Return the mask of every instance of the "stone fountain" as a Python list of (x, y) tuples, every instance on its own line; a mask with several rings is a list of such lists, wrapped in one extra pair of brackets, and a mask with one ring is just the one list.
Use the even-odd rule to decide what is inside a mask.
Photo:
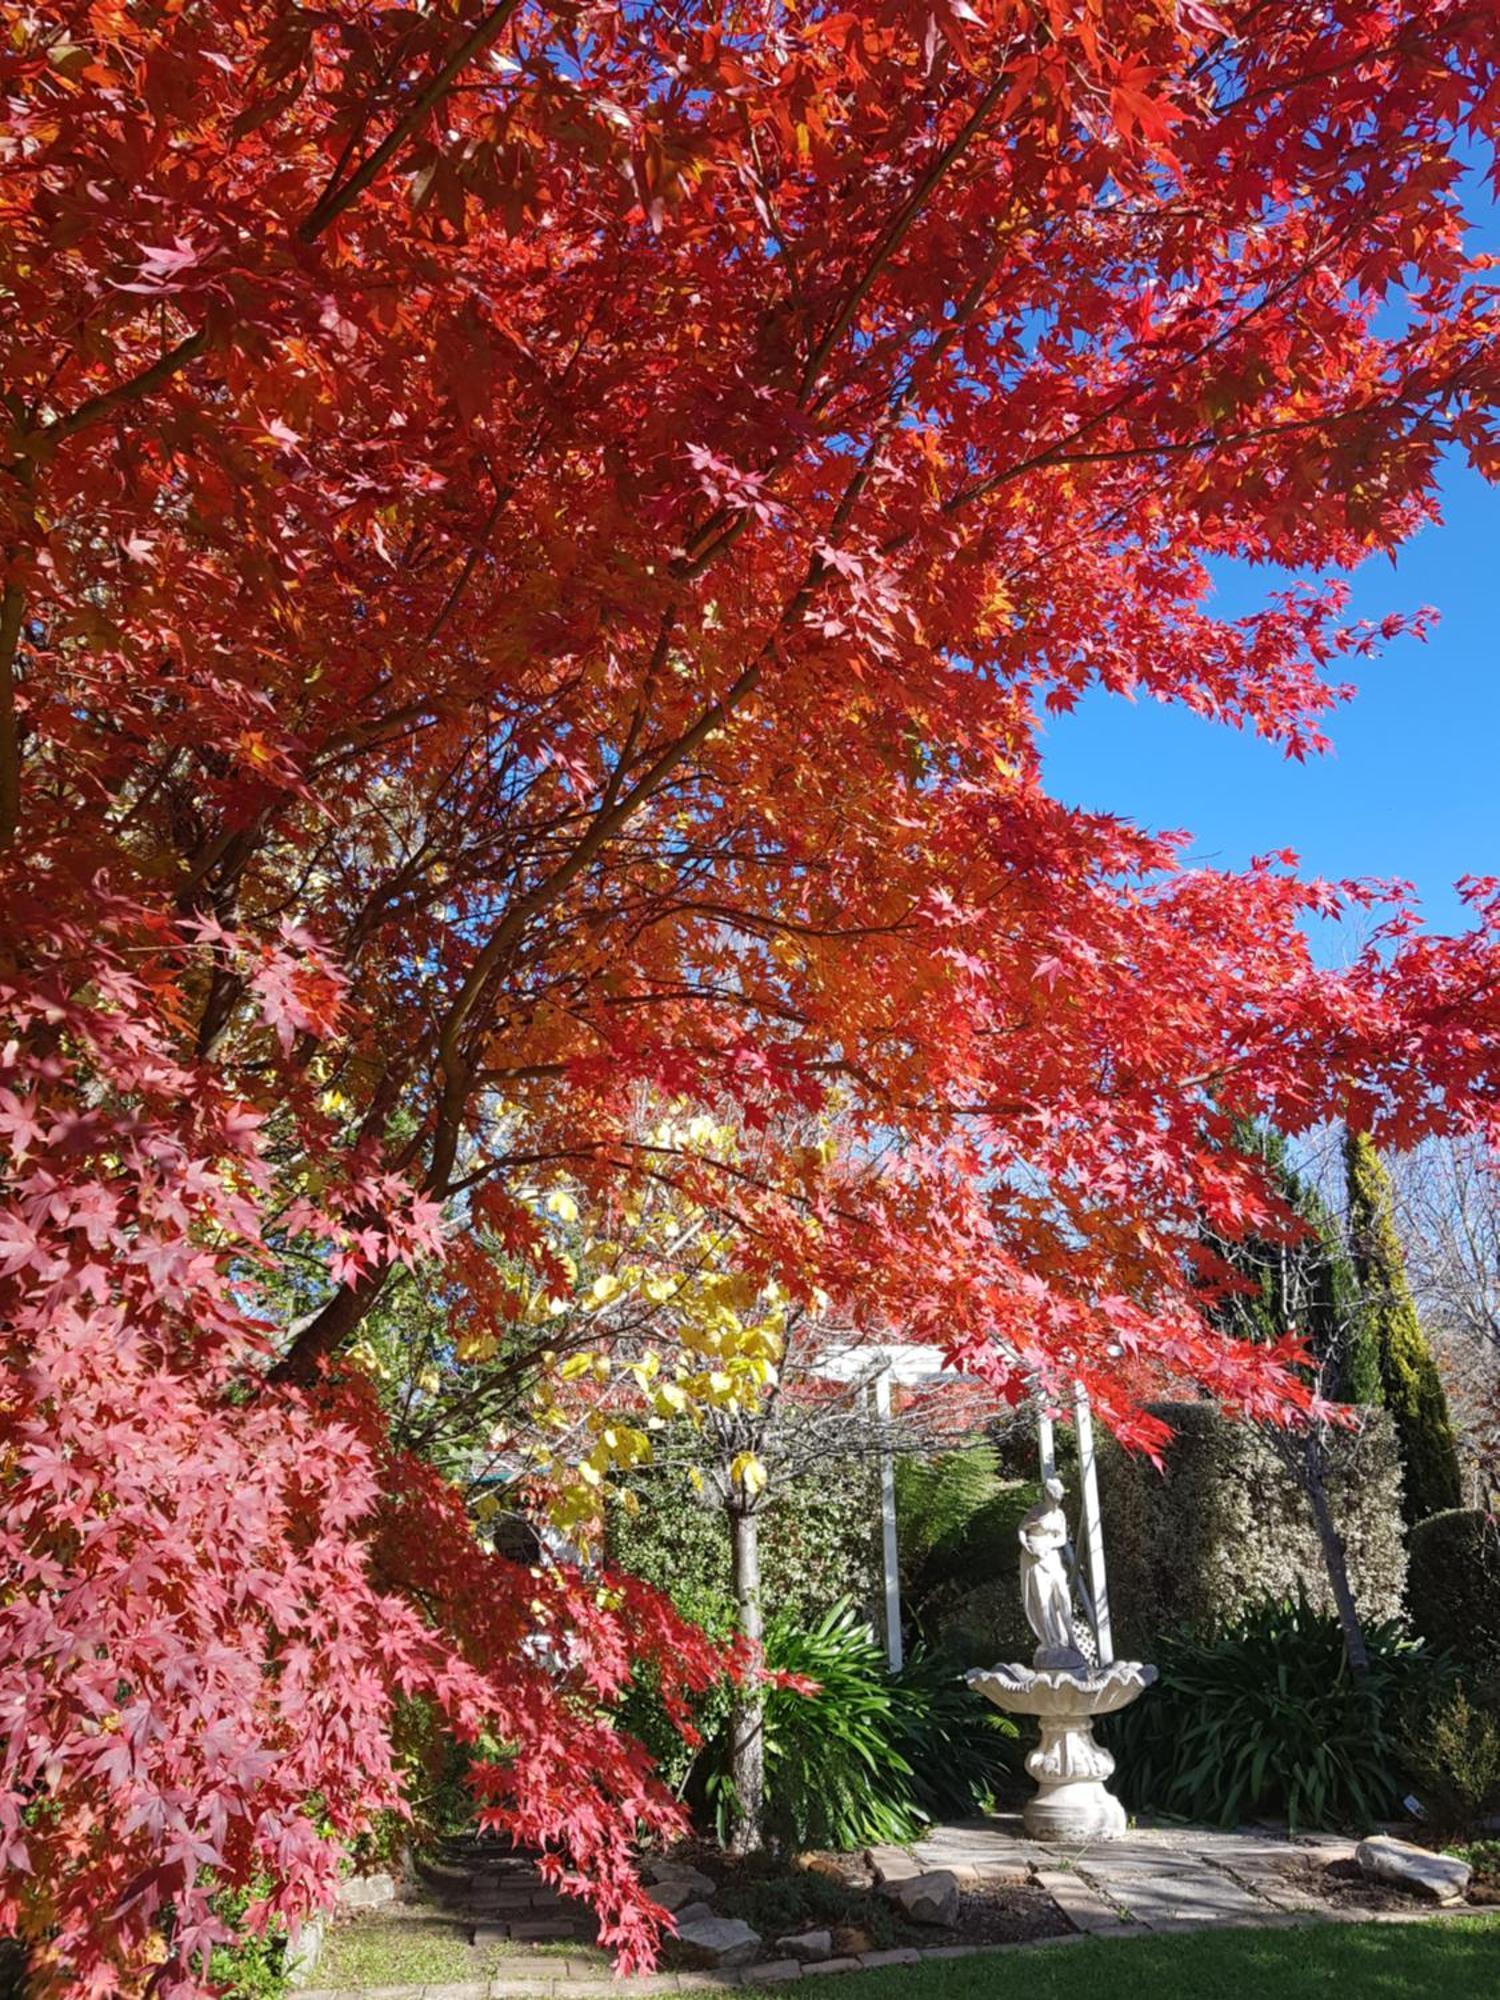
[(1126, 1708), (1158, 1677), (1156, 1667), (1135, 1662), (1092, 1663), (1080, 1647), (1064, 1553), (1069, 1541), (1062, 1483), (1051, 1476), (1044, 1481), (1043, 1496), (1020, 1524), (1022, 1596), (1027, 1619), (1038, 1640), (1031, 1668), (1011, 1663), (968, 1673), (968, 1685), (1006, 1711), (1038, 1717), (1041, 1741), (1025, 1762), (1039, 1789), (1022, 1814), (1027, 1834), (1044, 1842), (1082, 1842), (1117, 1836), (1126, 1830), (1125, 1808), (1106, 1788), (1115, 1760), (1092, 1737), (1093, 1719)]

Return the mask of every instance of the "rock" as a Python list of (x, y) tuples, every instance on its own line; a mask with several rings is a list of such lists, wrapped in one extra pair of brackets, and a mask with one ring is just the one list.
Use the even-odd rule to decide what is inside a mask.
[(677, 1913), (693, 1902), (700, 1901), (706, 1906), (706, 1898), (714, 1886), (705, 1878), (690, 1870), (683, 1879), (669, 1878), (651, 1883), (652, 1898), (661, 1907), (671, 1913)]
[(1445, 1904), (1463, 1900), (1472, 1872), (1467, 1863), (1382, 1834), (1361, 1841), (1356, 1848), (1356, 1858), (1361, 1871), (1376, 1879), (1413, 1889)]
[(914, 1922), (941, 1927), (951, 1926), (958, 1918), (960, 1891), (956, 1877), (948, 1870), (934, 1870), (916, 1876), (894, 1880), (887, 1885), (885, 1893)]
[(684, 1926), (701, 1922), (714, 1918), (716, 1914), (706, 1901), (696, 1900), (683, 1906), (676, 1912), (679, 1934)]
[(890, 1846), (876, 1846), (868, 1850), (866, 1857), (878, 1885), (885, 1886), (900, 1880), (914, 1878), (922, 1872), (919, 1865), (907, 1850)]
[(700, 1920), (679, 1926), (677, 1942), (695, 1965), (712, 1968), (734, 1967), (752, 1962), (761, 1950), (761, 1937), (751, 1926), (739, 1919), (717, 1917), (710, 1914)]
[(862, 1871), (857, 1860), (815, 1850), (810, 1850), (797, 1854), (793, 1865), (800, 1871), (815, 1874), (844, 1885), (860, 1878)]
[(650, 1857), (643, 1864), (643, 1872), (648, 1882), (654, 1885), (683, 1884), (695, 1894), (707, 1897), (712, 1895), (716, 1886), (714, 1879), (685, 1863), (679, 1863), (663, 1857)]
[(304, 1920), (298, 1931), (289, 1937), (286, 1945), (283, 1970), (288, 1984), (293, 1989), (310, 1986), (324, 1942), (325, 1924), (321, 1916)]
[(345, 1877), (340, 1883), (337, 1898), (339, 1907), (348, 1910), (363, 1910), (381, 1908), (395, 1901), (400, 1888), (396, 1877), (386, 1871)]
[(826, 1961), (833, 1956), (833, 1938), (829, 1929), (817, 1929), (782, 1937), (775, 1942), (778, 1951), (804, 1962)]

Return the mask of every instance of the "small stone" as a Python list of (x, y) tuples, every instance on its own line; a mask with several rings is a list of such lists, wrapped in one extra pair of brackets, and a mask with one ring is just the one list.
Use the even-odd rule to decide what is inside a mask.
[(685, 1863), (676, 1862), (666, 1857), (648, 1857), (643, 1864), (643, 1872), (648, 1882), (655, 1885), (684, 1884), (701, 1896), (710, 1897), (717, 1886), (714, 1880), (701, 1871)]
[(679, 1925), (676, 1941), (697, 1964), (715, 1968), (733, 1967), (750, 1963), (761, 1950), (761, 1937), (752, 1927), (740, 1919), (717, 1917), (710, 1913), (701, 1920)]
[(836, 1882), (846, 1885), (858, 1875), (858, 1862), (851, 1863), (850, 1859), (816, 1850), (807, 1850), (795, 1856), (794, 1865), (800, 1871), (815, 1874)]
[(784, 1936), (775, 1942), (778, 1951), (804, 1962), (827, 1960), (833, 1956), (833, 1936), (829, 1929), (814, 1929), (802, 1933)]
[(923, 1872), (908, 1850), (890, 1846), (878, 1846), (867, 1850), (867, 1858), (877, 1883), (883, 1886), (890, 1885), (900, 1880), (915, 1878)]
[(960, 1900), (959, 1883), (949, 1870), (934, 1870), (923, 1874), (889, 1882), (885, 1892), (912, 1921), (937, 1927), (950, 1927), (957, 1920)]
[(708, 1879), (690, 1870), (681, 1878), (667, 1878), (651, 1884), (652, 1899), (662, 1908), (671, 1913), (679, 1912), (690, 1904), (697, 1902), (707, 1908), (706, 1897), (711, 1893), (714, 1886)]
[(845, 1926), (835, 1930), (833, 1940), (836, 1953), (841, 1956), (860, 1956), (873, 1949), (873, 1942), (867, 1933), (859, 1927)]
[(699, 1900), (687, 1904), (676, 1912), (679, 1934), (683, 1926), (699, 1923), (714, 1918), (717, 1914), (707, 1902)]
[(1462, 1900), (1467, 1890), (1472, 1871), (1467, 1863), (1391, 1837), (1381, 1835), (1361, 1841), (1356, 1850), (1356, 1859), (1362, 1872), (1376, 1879), (1413, 1889), (1441, 1903), (1454, 1903)]

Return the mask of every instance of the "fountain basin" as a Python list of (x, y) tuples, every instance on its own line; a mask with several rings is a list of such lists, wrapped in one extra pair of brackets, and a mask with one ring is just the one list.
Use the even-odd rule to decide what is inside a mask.
[(1114, 1759), (1092, 1736), (1093, 1719), (1128, 1707), (1158, 1676), (1154, 1665), (1124, 1661), (1101, 1667), (1050, 1669), (1004, 1663), (967, 1673), (967, 1685), (1006, 1711), (1038, 1717), (1041, 1740), (1025, 1762), (1039, 1789), (1022, 1814), (1027, 1834), (1040, 1841), (1075, 1843), (1115, 1837), (1126, 1831), (1126, 1811), (1105, 1785), (1114, 1770)]

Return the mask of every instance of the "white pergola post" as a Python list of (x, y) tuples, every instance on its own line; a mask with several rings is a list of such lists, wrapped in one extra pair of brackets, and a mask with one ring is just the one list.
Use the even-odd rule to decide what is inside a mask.
[(1053, 1417), (1045, 1404), (1040, 1404), (1038, 1411), (1038, 1437), (1040, 1464), (1040, 1476), (1044, 1481), (1056, 1477), (1055, 1435)]
[(1114, 1657), (1091, 1411), (1087, 1392), (1082, 1382), (1074, 1382), (1074, 1412), (1079, 1454), (1084, 1524), (1090, 1579), (1091, 1608), (1100, 1667), (1106, 1667), (1113, 1663)]
[(887, 1360), (875, 1376), (874, 1387), (876, 1414), (885, 1430), (880, 1455), (882, 1542), (886, 1649), (890, 1671), (900, 1671), (904, 1658), (901, 1625), (901, 1610), (893, 1454), (890, 1446), (889, 1423), (891, 1412), (891, 1367)]

